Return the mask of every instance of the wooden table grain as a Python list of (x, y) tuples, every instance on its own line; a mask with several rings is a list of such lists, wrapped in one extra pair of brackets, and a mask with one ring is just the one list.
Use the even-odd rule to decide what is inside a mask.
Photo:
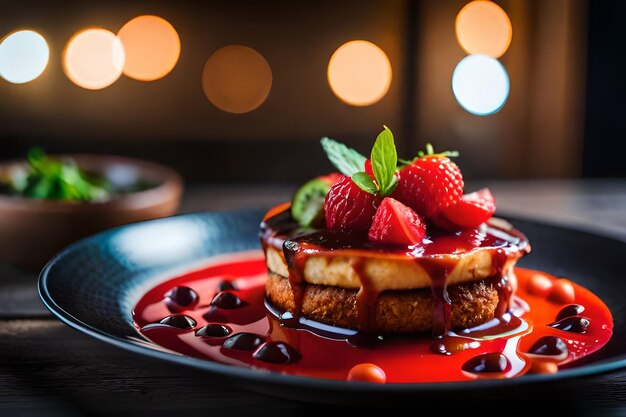
[[(333, 411), (349, 413), (394, 412), (394, 404), (380, 404), (380, 409), (333, 406), (292, 401), (247, 391), (208, 373), (141, 356), (103, 343), (68, 327), (51, 316), (40, 301), (36, 292), (36, 274), (19, 270), (8, 265), (0, 265), (0, 416), (155, 416), (276, 415), (311, 415)], [(498, 199), (498, 210), (522, 218), (537, 219), (593, 231), (626, 240), (626, 180), (573, 181), (494, 181), (471, 184), (474, 188), (489, 185)], [(598, 416), (626, 415), (626, 370), (609, 373), (555, 383), (550, 388), (523, 386), (511, 391), (490, 393), (461, 398), (432, 397), (433, 405), (441, 407), (450, 413), (473, 409), (485, 414), (503, 415), (504, 410), (541, 415), (545, 408), (542, 402), (559, 407), (563, 416), (589, 415)], [(188, 186), (180, 212), (190, 212), (265, 207), (288, 199), (295, 187), (291, 185), (261, 186)], [(417, 403), (413, 412), (424, 414), (423, 404)]]

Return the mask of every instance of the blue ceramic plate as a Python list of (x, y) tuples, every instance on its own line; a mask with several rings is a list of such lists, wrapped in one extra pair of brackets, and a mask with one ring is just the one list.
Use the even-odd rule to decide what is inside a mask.
[(131, 312), (142, 295), (161, 281), (169, 279), (172, 271), (181, 272), (208, 257), (259, 248), (258, 227), (264, 210), (250, 211), (198, 213), (139, 223), (103, 232), (74, 244), (52, 259), (41, 273), (39, 284), (40, 295), (48, 308), (66, 324), (96, 338), (136, 353), (208, 371), (244, 388), (279, 396), (326, 402), (370, 402), (384, 400), (396, 400), (446, 391), (467, 391), (545, 382), (609, 371), (626, 366), (626, 328), (623, 298), (626, 293), (626, 279), (622, 276), (626, 270), (626, 243), (597, 235), (534, 222), (510, 219), (514, 226), (526, 233), (533, 247), (532, 253), (520, 261), (520, 266), (542, 270), (558, 276), (566, 276), (593, 291), (610, 307), (615, 321), (614, 336), (605, 347), (588, 358), (582, 365), (550, 375), (530, 375), (504, 380), (481, 380), (466, 382), (419, 384), (390, 384), (384, 385), (327, 380), (287, 375), (227, 365), (180, 355), (163, 349), (142, 337), (134, 327)]

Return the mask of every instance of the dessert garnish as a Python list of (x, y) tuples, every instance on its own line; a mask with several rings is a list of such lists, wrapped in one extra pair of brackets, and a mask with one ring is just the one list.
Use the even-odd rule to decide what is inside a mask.
[[(457, 152), (435, 152), (430, 144), (412, 160), (399, 160), (391, 130), (385, 126), (373, 145), (369, 159), (343, 144), (328, 138), (322, 138), (322, 145), (330, 160), (340, 172), (328, 174), (307, 182), (295, 194), (290, 211), (286, 210), (267, 219), (262, 226), (262, 238), (270, 276), (267, 285), (267, 295), (270, 302), (295, 317), (304, 317), (334, 326), (358, 330), (364, 333), (406, 333), (432, 331), (436, 341), (436, 351), (448, 354), (457, 349), (459, 340), (444, 341), (452, 332), (478, 326), (495, 319), (501, 327), (515, 328), (519, 323), (515, 320), (501, 320), (502, 315), (510, 312), (514, 263), (531, 250), (527, 239), (510, 225), (486, 224), (495, 211), (495, 200), (488, 188), (464, 195), (462, 171), (450, 158), (458, 156)], [(330, 177), (335, 182), (328, 186)]]
[(209, 262), (208, 266), (173, 278), (148, 291), (135, 307), (134, 318), (139, 332), (157, 344), (182, 354), (228, 364), (312, 377), (376, 383), (434, 382), (516, 377), (529, 373), (553, 373), (600, 349), (611, 338), (613, 322), (610, 311), (598, 297), (569, 279), (516, 266), (517, 261), (531, 252), (528, 239), (508, 222), (496, 216), (496, 200), (489, 189), (465, 190), (461, 169), (453, 160), (457, 152), (435, 152), (431, 145), (408, 161), (397, 157), (392, 131), (384, 126), (368, 157), (334, 140), (324, 137), (320, 143), (337, 170), (306, 181), (290, 200), (269, 210), (260, 224), (261, 253), (245, 253)]

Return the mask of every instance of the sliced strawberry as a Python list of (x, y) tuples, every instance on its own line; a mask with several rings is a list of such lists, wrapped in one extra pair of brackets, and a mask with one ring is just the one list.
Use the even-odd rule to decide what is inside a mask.
[(458, 166), (447, 157), (440, 154), (434, 154), (421, 157), (400, 170), (400, 176), (398, 184), (392, 196), (410, 207), (425, 218), (429, 218), (446, 208), (457, 203), (461, 198), (463, 191), (463, 178)]
[(488, 188), (484, 188), (475, 192), (464, 195), (459, 202), (443, 210), (433, 221), (440, 227), (450, 230), (453, 228), (475, 228), (489, 219), (494, 213), (496, 209), (495, 199), (491, 192)]
[(368, 238), (372, 241), (384, 243), (409, 246), (417, 244), (421, 242), (425, 235), (425, 226), (422, 220), (414, 210), (391, 197), (386, 197), (379, 206), (368, 234)]
[(324, 206), (327, 229), (342, 230), (369, 229), (377, 208), (381, 201), (381, 197), (364, 191), (355, 184), (350, 177), (342, 175), (341, 179), (332, 186), (326, 195)]

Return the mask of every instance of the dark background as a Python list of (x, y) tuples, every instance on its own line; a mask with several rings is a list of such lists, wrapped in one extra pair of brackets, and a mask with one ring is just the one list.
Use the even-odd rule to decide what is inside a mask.
[(623, 53), (626, 49), (626, 26), (620, 22), (620, 17), (626, 13), (626, 2), (612, 0), (589, 1), (588, 66), (586, 104), (586, 120), (582, 175), (588, 177), (607, 176), (611, 177), (626, 176), (626, 164), (623, 152), (626, 133), (626, 58)]
[[(158, 2), (140, 1), (117, 2), (32, 0), (19, 2), (1, 1), (0, 36), (27, 25), (45, 35), (51, 47), (50, 65), (39, 79), (25, 85), (12, 85), (0, 79), (0, 159), (21, 158), (31, 145), (39, 145), (51, 153), (82, 152), (127, 155), (162, 162), (178, 170), (189, 183), (225, 183), (298, 182), (331, 169), (319, 145), (320, 136), (331, 136), (367, 153), (383, 122), (394, 130), (400, 155), (410, 157), (430, 141), (438, 148), (460, 149), (463, 173), (468, 179), (626, 176), (626, 167), (619, 152), (626, 129), (624, 119), (624, 26), (621, 21), (626, 5), (619, 1), (498, 1), (513, 23), (513, 43), (501, 60), (511, 76), (511, 95), (501, 112), (484, 118), (464, 112), (453, 98), (449, 79), (456, 63), (465, 55), (454, 39), (454, 16), (467, 1), (341, 1), (298, 2), (279, 0), (260, 2), (235, 0)], [(88, 91), (73, 85), (62, 72), (61, 58), (63, 47), (74, 32), (89, 26), (100, 26), (115, 32), (127, 21), (140, 14), (156, 14), (169, 20), (181, 36), (182, 52), (178, 64), (167, 77), (147, 84), (123, 77), (104, 90)], [(212, 52), (227, 44), (247, 44), (263, 54), (273, 69), (273, 86), (267, 101), (253, 112), (238, 115), (222, 112), (206, 100), (200, 82), (202, 67)], [(351, 107), (333, 96), (325, 77), (329, 57), (338, 46), (352, 39), (368, 39), (386, 51), (393, 68), (393, 82), (387, 95), (379, 102), (367, 107)], [(566, 47), (566, 54), (551, 53)]]

